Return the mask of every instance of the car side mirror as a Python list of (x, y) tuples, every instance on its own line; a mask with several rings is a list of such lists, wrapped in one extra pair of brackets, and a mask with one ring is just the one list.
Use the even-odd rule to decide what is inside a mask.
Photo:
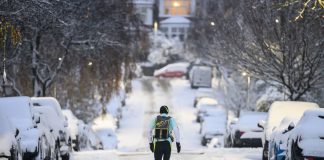
[(290, 131), (295, 128), (295, 124), (292, 122), (291, 122), (288, 127), (288, 131)]
[(15, 136), (16, 138), (19, 134), (19, 129), (16, 129), (15, 134)]
[(35, 124), (39, 124), (40, 122), (40, 114), (36, 113), (35, 113), (33, 117), (33, 119), (35, 123)]
[(264, 130), (265, 126), (265, 122), (266, 121), (262, 120), (258, 122), (258, 127)]

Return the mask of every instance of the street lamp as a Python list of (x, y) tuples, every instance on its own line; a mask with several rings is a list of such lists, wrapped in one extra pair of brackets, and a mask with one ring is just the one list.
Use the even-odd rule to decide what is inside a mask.
[(246, 104), (246, 108), (250, 107), (249, 106), (249, 101), (250, 97), (249, 99), (250, 94), (249, 96), (250, 89), (251, 77), (247, 72), (242, 72), (242, 76), (247, 77), (247, 93)]
[(215, 22), (211, 21), (213, 22), (210, 22), (211, 26), (215, 26)]

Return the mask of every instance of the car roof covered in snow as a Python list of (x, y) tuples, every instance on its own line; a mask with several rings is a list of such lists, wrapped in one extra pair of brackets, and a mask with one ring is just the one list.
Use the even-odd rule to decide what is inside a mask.
[(12, 123), (15, 127), (25, 129), (33, 126), (32, 117), (30, 97), (6, 97), (4, 98), (0, 98), (0, 113), (4, 115), (8, 118), (9, 118)]
[(202, 124), (202, 135), (207, 134), (225, 134), (226, 128), (226, 115), (222, 116), (217, 116), (205, 117), (204, 120)]
[(54, 108), (57, 115), (62, 119), (64, 118), (63, 113), (62, 115), (61, 107), (58, 101), (53, 97), (32, 97), (31, 100), (34, 106), (35, 105), (39, 105), (43, 106), (52, 107)]
[(204, 105), (217, 105), (218, 103), (218, 101), (216, 99), (208, 97), (203, 97), (200, 99), (199, 100), (197, 104), (197, 106)]
[(162, 69), (155, 70), (154, 75), (163, 73), (164, 72), (167, 70), (170, 71), (176, 71), (187, 72), (188, 66), (189, 68), (189, 63), (187, 62), (179, 62), (175, 63), (169, 64), (161, 68)]
[(259, 130), (258, 126), (257, 125), (259, 121), (264, 120), (266, 119), (267, 115), (267, 113), (263, 112), (255, 112), (243, 111), (245, 112), (241, 112), (241, 115), (237, 123), (236, 127), (241, 130), (248, 131), (255, 130)]
[(55, 109), (51, 107), (45, 106), (36, 106), (38, 107), (33, 107), (32, 111), (39, 113), (41, 116), (41, 123), (42, 123), (46, 124), (49, 128), (54, 130), (54, 133), (55, 131), (57, 135), (59, 134), (59, 130), (63, 131), (64, 129), (64, 123), (59, 123), (62, 122), (60, 118), (56, 113)]
[(316, 109), (310, 109), (304, 112), (303, 116), (302, 117), (298, 123), (296, 127), (302, 129), (300, 130), (304, 136), (303, 137), (311, 136), (311, 138), (324, 137), (324, 110), (323, 108), (320, 108)]
[(282, 101), (275, 101), (270, 107), (270, 108), (267, 119), (266, 131), (266, 135), (268, 138), (271, 134), (274, 128), (278, 126), (283, 118), (286, 117), (291, 118), (300, 119), (304, 112), (305, 111), (308, 109), (316, 108), (320, 108), (319, 107), (316, 103), (304, 102), (283, 101)]

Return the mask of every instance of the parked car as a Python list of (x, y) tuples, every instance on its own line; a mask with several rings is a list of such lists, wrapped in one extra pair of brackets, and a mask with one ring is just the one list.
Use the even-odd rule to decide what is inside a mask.
[(208, 66), (194, 66), (190, 75), (190, 80), (191, 88), (198, 88), (200, 87), (211, 88), (212, 83), (212, 79), (213, 75), (212, 72), (212, 68)]
[(229, 142), (229, 146), (234, 147), (262, 147), (262, 143), (261, 139), (263, 134), (263, 130), (260, 128), (258, 128), (258, 122), (266, 119), (267, 114), (262, 112), (252, 112), (244, 111), (246, 112), (241, 112), (241, 115), (237, 122), (231, 129), (229, 132), (229, 137), (230, 141)]
[(117, 128), (116, 125), (115, 119), (111, 115), (107, 114), (106, 115), (102, 115), (93, 120), (92, 128), (94, 131), (99, 137), (102, 143), (103, 147), (103, 149), (107, 150), (108, 149), (116, 149), (117, 147), (118, 140), (115, 132), (116, 128)]
[(275, 128), (273, 132), (270, 137), (269, 144), (269, 151), (268, 155), (269, 159), (284, 160), (286, 159), (287, 144), (289, 136), (292, 132), (289, 132), (294, 128), (294, 124), (296, 124), (298, 120), (286, 117), (281, 121), (281, 122), (279, 126)]
[(67, 117), (68, 127), (69, 125), (68, 129), (70, 134), (70, 136), (72, 140), (72, 147), (74, 151), (80, 151), (83, 146), (83, 149), (86, 144), (85, 140), (83, 139), (87, 139), (83, 136), (85, 136), (83, 132), (84, 128), (84, 123), (77, 118), (72, 112), (71, 110), (62, 110), (63, 115)]
[(291, 132), (292, 132), (289, 137), (287, 155), (287, 160), (320, 160), (324, 159), (324, 109), (312, 109), (305, 111), (305, 112), (296, 126)]
[(5, 118), (4, 115), (0, 114), (0, 145), (1, 143), (0, 152), (0, 159), (5, 158), (11, 160), (20, 160), (22, 157), (20, 147), (20, 143), (19, 130), (14, 128), (8, 118)]
[(61, 107), (59, 103), (55, 98), (51, 97), (33, 97), (32, 96), (31, 101), (34, 106), (41, 106), (50, 107), (54, 109), (55, 113), (58, 118), (56, 123), (61, 124), (59, 125), (64, 127), (60, 128), (59, 135), (60, 133), (60, 136), (59, 145), (60, 143), (60, 154), (63, 160), (64, 159), (69, 159), (70, 157), (70, 153), (72, 150), (72, 140), (68, 129), (68, 125), (67, 118), (63, 115)]
[(211, 116), (218, 115), (219, 112), (225, 110), (222, 106), (213, 104), (205, 104), (203, 105), (199, 105), (197, 115), (196, 122), (203, 122), (205, 116), (206, 117)]
[(49, 158), (48, 151), (45, 147), (49, 145), (46, 144), (45, 135), (40, 129), (38, 129), (36, 124), (40, 122), (40, 118), (33, 115), (31, 109), (32, 109), (31, 102), (29, 97), (8, 97), (4, 98), (0, 98), (0, 113), (7, 118), (13, 125), (13, 127), (18, 129), (20, 140), (20, 146), (21, 154), (24, 160), (34, 159), (36, 158), (40, 159)]
[(213, 89), (209, 88), (199, 88), (196, 93), (194, 101), (194, 107), (196, 107), (198, 102), (200, 99), (205, 97), (208, 98), (206, 97), (210, 98), (214, 98), (216, 97), (215, 95), (215, 91)]
[(218, 110), (218, 114), (213, 115), (215, 116), (205, 117), (204, 120), (201, 125), (201, 136), (202, 134), (201, 143), (204, 147), (205, 146), (211, 142), (211, 140), (217, 138), (217, 143), (215, 144), (213, 144), (213, 146), (218, 147), (223, 147), (224, 145), (224, 135), (226, 132), (226, 111), (224, 110)]
[(40, 116), (41, 123), (37, 123), (38, 128), (42, 130), (45, 134), (46, 141), (48, 142), (49, 146), (46, 147), (50, 147), (48, 149), (49, 153), (48, 153), (52, 159), (59, 159), (60, 155), (60, 146), (61, 148), (60, 139), (60, 132), (65, 129), (63, 128), (65, 127), (63, 124), (59, 123), (60, 119), (55, 112), (54, 108), (46, 106), (33, 106), (32, 111), (35, 113), (39, 114)]
[(196, 106), (195, 107), (199, 108), (200, 106), (205, 105), (218, 105), (218, 101), (214, 98), (208, 97), (200, 97), (198, 101), (197, 102)]
[(87, 136), (87, 146), (91, 148), (91, 149), (98, 150), (103, 150), (103, 145), (99, 137), (93, 130), (89, 125), (86, 125), (85, 130), (85, 132)]
[(283, 118), (287, 117), (288, 118), (299, 119), (303, 115), (304, 111), (308, 109), (319, 108), (319, 106), (318, 105), (314, 103), (304, 102), (281, 101), (277, 101), (273, 103), (272, 103), (269, 110), (268, 115), (266, 119), (266, 122), (262, 121), (261, 120), (258, 124), (259, 127), (264, 129), (264, 134), (262, 138), (263, 150), (263, 160), (267, 160), (268, 158), (269, 150), (269, 146), (273, 146), (269, 144), (270, 137), (275, 128), (278, 127)]
[(187, 72), (187, 69), (189, 65), (189, 63), (185, 62), (179, 62), (177, 63), (169, 64), (162, 68), (154, 71), (154, 77), (161, 78), (159, 77), (168, 78), (180, 78), (185, 76)]

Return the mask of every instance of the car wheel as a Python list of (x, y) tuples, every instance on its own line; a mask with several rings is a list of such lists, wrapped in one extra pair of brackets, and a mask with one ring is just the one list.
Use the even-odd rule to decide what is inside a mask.
[(55, 158), (53, 159), (57, 160), (60, 160), (60, 153), (59, 146), (56, 145), (54, 153), (55, 154)]
[(7, 159), (12, 160), (18, 160), (19, 156), (19, 154), (17, 150), (13, 148), (15, 147), (13, 145), (11, 151), (10, 149), (10, 154), (11, 154), (9, 158)]
[(303, 156), (302, 155), (302, 149), (299, 148), (297, 142), (296, 142), (294, 143), (293, 144), (291, 150), (291, 159), (296, 160), (304, 160)]
[(69, 154), (66, 154), (61, 156), (62, 160), (69, 160), (70, 158)]
[(262, 157), (262, 160), (268, 160), (268, 141), (266, 141), (264, 145)]

